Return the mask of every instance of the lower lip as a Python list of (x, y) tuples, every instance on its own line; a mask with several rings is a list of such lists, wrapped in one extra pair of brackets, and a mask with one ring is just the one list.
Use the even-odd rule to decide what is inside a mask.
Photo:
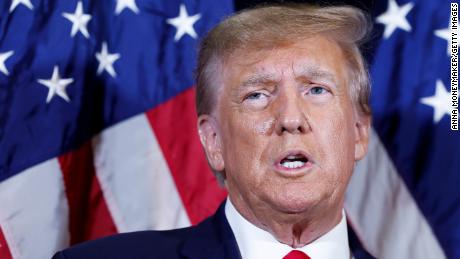
[(285, 167), (278, 163), (275, 166), (277, 172), (284, 174), (282, 175), (291, 176), (297, 176), (302, 175), (308, 172), (308, 170), (312, 168), (313, 166), (313, 165), (310, 161), (306, 163), (303, 166), (295, 168), (291, 168)]

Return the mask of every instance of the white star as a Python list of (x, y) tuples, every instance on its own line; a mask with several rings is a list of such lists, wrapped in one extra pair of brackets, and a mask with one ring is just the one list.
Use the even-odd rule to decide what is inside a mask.
[(447, 54), (450, 55), (451, 55), (451, 32), (449, 28), (444, 28), (446, 29), (440, 29), (435, 31), (434, 34), (439, 37), (447, 41)]
[(47, 97), (46, 102), (49, 103), (50, 101), (56, 94), (62, 98), (66, 101), (69, 102), (70, 100), (66, 92), (66, 87), (74, 81), (72, 78), (65, 78), (63, 79), (60, 77), (59, 70), (58, 66), (54, 66), (53, 73), (51, 79), (47, 80), (43, 79), (37, 79), (38, 83), (42, 84), (49, 88), (48, 94)]
[(388, 7), (385, 13), (379, 15), (376, 19), (377, 22), (385, 25), (384, 36), (385, 39), (390, 37), (393, 32), (398, 28), (407, 31), (411, 31), (411, 26), (407, 20), (406, 16), (413, 7), (415, 5), (411, 2), (410, 2), (401, 7), (398, 6), (395, 0), (389, 0)]
[(421, 99), (421, 103), (430, 106), (434, 109), (434, 115), (433, 119), (434, 123), (438, 123), (443, 117), (445, 114), (450, 115), (451, 110), (450, 101), (450, 94), (446, 89), (442, 81), (437, 79), (436, 84), (436, 88), (435, 93), (434, 95), (429, 97), (425, 97)]
[(105, 70), (106, 71), (113, 77), (115, 77), (116, 73), (113, 67), (113, 63), (120, 58), (120, 54), (117, 53), (111, 54), (108, 51), (107, 43), (103, 41), (101, 52), (97, 53), (96, 54), (96, 58), (98, 59), (99, 63), (97, 73), (100, 74)]
[(6, 67), (5, 63), (8, 58), (14, 54), (14, 51), (10, 51), (6, 52), (0, 53), (0, 71), (4, 73), (5, 75), (9, 75), (9, 72), (7, 68)]
[(176, 33), (174, 39), (176, 41), (180, 40), (183, 35), (186, 34), (190, 35), (193, 38), (197, 38), (197, 35), (193, 27), (194, 23), (201, 18), (201, 14), (196, 14), (192, 16), (188, 16), (188, 14), (186, 8), (184, 4), (181, 4), (180, 7), (179, 15), (175, 18), (173, 18), (167, 19), (167, 23), (176, 27)]
[(74, 37), (79, 30), (86, 38), (90, 37), (87, 29), (87, 25), (91, 18), (91, 15), (85, 14), (83, 12), (83, 6), (81, 1), (79, 1), (76, 8), (75, 13), (63, 13), (62, 15), (70, 21), (72, 22), (71, 37)]
[(31, 10), (33, 10), (33, 6), (31, 2), (29, 1), (31, 0), (13, 0), (10, 6), (9, 13), (10, 11), (10, 13), (14, 11), (16, 7), (20, 4), (22, 4), (24, 5)]
[(118, 16), (125, 8), (127, 8), (131, 9), (135, 14), (139, 13), (139, 10), (136, 4), (135, 0), (117, 0), (117, 3), (115, 12)]

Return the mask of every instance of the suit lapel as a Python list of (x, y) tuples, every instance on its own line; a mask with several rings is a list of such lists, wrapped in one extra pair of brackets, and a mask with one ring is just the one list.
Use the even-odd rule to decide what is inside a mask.
[(185, 258), (196, 259), (200, 258), (223, 259), (223, 258), (230, 259), (237, 259), (241, 258), (235, 237), (226, 218), (224, 206), (226, 202), (223, 202), (213, 216), (207, 219), (192, 229), (192, 232), (182, 246), (181, 255)]
[(351, 226), (352, 226), (349, 221), (347, 225), (348, 227), (348, 234), (349, 246), (354, 259), (375, 259), (375, 257), (365, 250), (362, 244)]

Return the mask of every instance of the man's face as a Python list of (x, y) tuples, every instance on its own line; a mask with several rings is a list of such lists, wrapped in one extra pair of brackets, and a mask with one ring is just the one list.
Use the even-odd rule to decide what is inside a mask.
[[(284, 47), (254, 52), (238, 51), (223, 64), (222, 87), (219, 92), (217, 105), (214, 116), (216, 121), (211, 123), (209, 117), (199, 120), (200, 133), (211, 165), (217, 171), (225, 170), (226, 184), (232, 202), (242, 204), (254, 210), (262, 206), (268, 206), (279, 212), (290, 213), (301, 213), (313, 208), (341, 211), (345, 189), (351, 175), (355, 161), (361, 159), (367, 151), (367, 132), (370, 122), (361, 118), (354, 109), (350, 95), (347, 65), (341, 50), (337, 44), (322, 36), (316, 36)], [(212, 139), (211, 144), (206, 142), (208, 137)]]

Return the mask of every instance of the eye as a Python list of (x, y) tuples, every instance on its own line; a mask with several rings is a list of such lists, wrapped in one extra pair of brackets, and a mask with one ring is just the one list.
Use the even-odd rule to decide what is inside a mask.
[(245, 97), (247, 98), (244, 99), (255, 100), (259, 99), (265, 96), (263, 93), (254, 92), (256, 93), (252, 93)]
[(312, 94), (317, 95), (326, 93), (328, 91), (323, 87), (319, 86), (315, 86), (311, 88), (310, 89), (309, 93)]
[(245, 100), (256, 100), (268, 97), (266, 94), (259, 92), (255, 92), (248, 94), (245, 98)]
[(324, 94), (328, 91), (323, 87), (319, 86), (317, 86), (310, 88), (310, 89), (308, 93), (314, 95), (319, 95)]
[(270, 93), (264, 90), (260, 90), (262, 91), (255, 91), (247, 94), (244, 98), (242, 102), (243, 106), (249, 109), (253, 110), (257, 110), (262, 109), (268, 105), (269, 103), (270, 97)]

